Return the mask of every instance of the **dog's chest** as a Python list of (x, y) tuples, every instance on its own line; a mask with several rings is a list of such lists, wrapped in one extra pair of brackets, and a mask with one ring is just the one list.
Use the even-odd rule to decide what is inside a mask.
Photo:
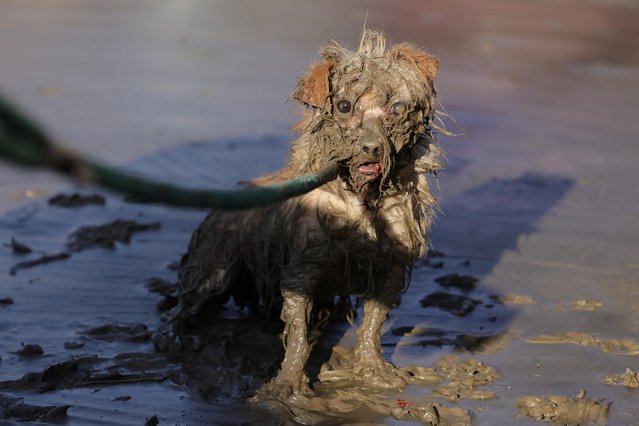
[[(313, 201), (317, 202), (318, 224), (323, 233), (323, 237), (329, 240), (333, 250), (347, 251), (349, 255), (358, 254), (365, 256), (386, 255), (399, 247), (408, 248), (411, 235), (415, 231), (410, 225), (410, 221), (405, 220), (406, 202), (383, 203), (384, 207), (375, 211), (367, 209), (360, 197), (352, 193), (344, 193), (340, 196), (327, 192), (323, 192)], [(359, 253), (361, 249), (364, 253)]]
[(350, 193), (344, 193), (341, 197), (330, 193), (324, 192), (318, 198), (317, 203), (318, 219), (322, 228), (332, 242), (338, 242), (344, 240), (349, 240), (353, 241), (364, 240), (372, 242), (378, 240), (378, 231), (373, 214), (367, 210), (362, 200), (354, 194)]

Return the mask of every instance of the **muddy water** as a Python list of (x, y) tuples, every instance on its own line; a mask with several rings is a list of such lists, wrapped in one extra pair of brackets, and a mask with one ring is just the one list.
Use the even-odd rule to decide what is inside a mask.
[[(636, 114), (639, 110), (638, 8), (625, 1), (419, 2), (323, 2), (310, 6), (279, 0), (263, 10), (256, 4), (187, 1), (178, 3), (137, 2), (7, 1), (0, 1), (0, 53), (7, 58), (0, 69), (0, 88), (16, 97), (71, 146), (163, 179), (198, 186), (224, 186), (279, 166), (286, 150), (287, 128), (295, 119), (292, 105), (284, 103), (300, 73), (311, 60), (327, 34), (352, 47), (368, 10), (368, 26), (383, 26), (393, 40), (409, 40), (436, 53), (442, 63), (438, 84), (442, 102), (466, 136), (442, 139), (450, 163), (440, 179), (442, 209), (431, 235), (437, 253), (419, 268), (401, 307), (392, 313), (382, 341), (387, 358), (397, 365), (433, 368), (453, 354), (466, 366), (478, 361), (499, 374), (475, 390), (495, 397), (470, 399), (445, 390), (454, 380), (409, 385), (404, 392), (367, 399), (349, 397), (344, 421), (388, 424), (432, 418), (433, 407), (458, 415), (454, 421), (463, 422), (470, 411), (474, 424), (531, 424), (552, 419), (555, 406), (595, 407), (589, 402), (612, 402), (606, 417), (609, 425), (639, 424), (636, 388), (639, 284), (639, 185)], [(229, 308), (188, 370), (154, 355), (147, 334), (160, 323), (155, 304), (163, 299), (145, 286), (151, 276), (174, 281), (172, 266), (204, 212), (131, 204), (105, 193), (106, 203), (67, 208), (46, 203), (60, 191), (75, 192), (69, 185), (42, 173), (33, 175), (3, 166), (0, 170), (0, 270), (7, 272), (0, 284), (0, 310), (0, 394), (16, 420), (27, 411), (51, 422), (68, 415), (68, 424), (142, 424), (156, 414), (161, 424), (200, 424), (279, 423), (292, 417), (285, 410), (245, 402), (251, 391), (275, 372), (281, 351), (276, 325), (243, 317)], [(114, 248), (92, 248), (8, 275), (12, 265), (65, 251), (76, 230), (108, 224), (118, 220), (161, 224), (160, 228), (133, 234), (129, 243), (115, 241)], [(345, 323), (332, 325), (315, 347), (311, 376), (316, 377), (334, 345), (353, 346), (355, 331)], [(478, 278), (474, 286), (441, 285), (452, 273)], [(12, 238), (31, 249), (32, 253), (13, 253)], [(538, 407), (531, 417), (520, 411), (518, 403)], [(311, 409), (293, 414), (299, 420), (316, 418)], [(30, 344), (42, 347), (26, 356), (18, 353)], [(561, 423), (578, 421), (579, 410)], [(220, 380), (193, 380), (199, 375)], [(584, 388), (587, 397), (574, 398)]]

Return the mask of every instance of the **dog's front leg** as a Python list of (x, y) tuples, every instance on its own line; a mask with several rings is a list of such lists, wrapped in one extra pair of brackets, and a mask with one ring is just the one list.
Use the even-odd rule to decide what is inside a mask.
[(362, 322), (357, 334), (358, 340), (353, 352), (353, 370), (366, 384), (372, 387), (386, 389), (395, 389), (402, 388), (406, 383), (395, 367), (384, 359), (381, 343), (381, 328), (389, 313), (390, 307), (379, 300), (371, 298), (365, 300), (364, 305)]
[(373, 297), (365, 299), (363, 309), (363, 320), (357, 333), (358, 339), (353, 351), (353, 370), (366, 384), (372, 387), (387, 389), (396, 389), (404, 387), (407, 381), (399, 374), (398, 369), (384, 359), (381, 343), (381, 330), (384, 322), (387, 318), (393, 303), (403, 287), (404, 273), (404, 266), (398, 262), (391, 266), (388, 280), (385, 286), (381, 286)]
[(293, 388), (293, 393), (308, 393), (308, 378), (304, 369), (309, 354), (308, 333), (308, 324), (312, 307), (312, 299), (307, 295), (297, 293), (291, 290), (282, 290), (283, 302), (281, 317), (285, 324), (282, 338), (283, 338), (285, 346), (285, 357), (281, 365), (281, 369), (276, 379), (281, 382), (286, 382), (291, 384)]
[(309, 381), (304, 369), (309, 354), (308, 333), (308, 323), (312, 306), (312, 300), (309, 295), (286, 289), (282, 289), (283, 303), (281, 318), (285, 323), (282, 337), (285, 347), (285, 356), (277, 376), (269, 383), (260, 390), (260, 394), (269, 399), (286, 400), (292, 395), (299, 394), (310, 396), (312, 393), (308, 385)]

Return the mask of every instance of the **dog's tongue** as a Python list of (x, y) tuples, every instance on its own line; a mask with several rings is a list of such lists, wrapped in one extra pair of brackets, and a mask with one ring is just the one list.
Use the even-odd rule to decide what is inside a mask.
[(380, 173), (381, 171), (381, 166), (379, 162), (372, 162), (370, 163), (366, 163), (359, 166), (358, 171), (363, 174), (366, 175), (376, 175)]

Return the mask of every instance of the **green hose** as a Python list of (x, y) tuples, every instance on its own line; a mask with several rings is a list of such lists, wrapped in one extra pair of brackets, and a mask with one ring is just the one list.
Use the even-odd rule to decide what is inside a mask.
[(134, 175), (96, 161), (84, 158), (55, 144), (41, 128), (22, 113), (5, 98), (0, 95), (0, 158), (29, 167), (47, 168), (81, 181), (96, 184), (117, 192), (131, 196), (137, 201), (159, 203), (182, 207), (241, 209), (261, 206), (282, 201), (286, 199), (306, 193), (336, 178), (338, 174), (339, 167), (337, 163), (330, 163), (318, 172), (295, 178), (278, 184), (237, 190), (199, 190), (156, 181)]

